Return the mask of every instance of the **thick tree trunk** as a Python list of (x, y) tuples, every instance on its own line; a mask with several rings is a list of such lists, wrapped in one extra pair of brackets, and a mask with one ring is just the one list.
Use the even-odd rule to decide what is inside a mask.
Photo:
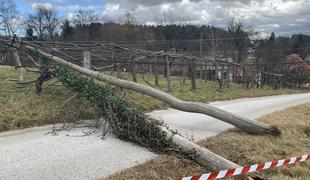
[(40, 53), (41, 55), (51, 59), (61, 64), (69, 66), (70, 68), (95, 79), (103, 81), (111, 84), (117, 86), (139, 92), (150, 96), (160, 100), (168, 104), (173, 108), (180, 110), (189, 112), (205, 114), (218, 119), (235, 126), (246, 132), (260, 134), (270, 134), (277, 135), (281, 133), (277, 127), (266, 124), (253, 120), (231, 113), (206, 104), (200, 103), (183, 101), (178, 99), (171, 95), (154, 88), (133, 82), (120, 79), (107, 75), (103, 73), (92, 71), (79, 66), (64, 60), (58, 57), (53, 56), (40, 50), (38, 50), (30, 46), (26, 46), (24, 47), (36, 53)]
[(193, 151), (194, 149), (195, 154), (193, 157), (196, 162), (204, 166), (213, 170), (218, 170), (235, 168), (240, 166), (210, 151), (209, 150), (198, 145), (181, 136), (170, 131), (165, 128), (161, 129), (167, 133), (166, 139), (167, 138), (168, 140), (172, 140), (172, 142), (180, 148), (187, 151)]

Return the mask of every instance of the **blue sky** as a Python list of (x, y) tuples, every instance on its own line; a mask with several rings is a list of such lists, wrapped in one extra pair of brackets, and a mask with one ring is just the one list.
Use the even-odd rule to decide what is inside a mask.
[(52, 5), (54, 7), (60, 7), (62, 8), (58, 8), (57, 12), (59, 16), (63, 18), (68, 16), (69, 13), (73, 13), (77, 10), (75, 9), (81, 8), (92, 9), (98, 12), (102, 11), (103, 10), (106, 3), (106, 1), (104, 0), (16, 0), (17, 8), (21, 15), (26, 15), (33, 12), (34, 11), (33, 6), (34, 4), (39, 3), (44, 3)]
[(301, 33), (310, 34), (310, 0), (44, 0), (40, 1), (36, 0), (15, 0), (19, 11), (23, 16), (33, 12), (33, 8), (36, 3), (41, 2), (53, 7), (58, 10), (58, 14), (61, 19), (71, 17), (79, 8), (84, 9), (92, 9), (101, 17), (116, 20), (120, 19), (127, 11), (135, 16), (137, 22), (141, 24), (156, 24), (155, 18), (162, 19), (171, 15), (173, 23), (186, 24), (195, 24), (199, 25), (204, 24), (225, 27), (226, 23), (225, 19), (232, 17), (241, 18), (246, 26), (259, 32), (264, 36), (274, 32), (279, 35), (290, 35), (296, 33)]

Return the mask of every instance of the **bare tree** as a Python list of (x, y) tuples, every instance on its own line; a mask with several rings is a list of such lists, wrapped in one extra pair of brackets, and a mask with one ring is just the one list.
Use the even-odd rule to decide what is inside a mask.
[(160, 15), (156, 14), (154, 15), (153, 19), (156, 25), (168, 25), (175, 24), (175, 20), (173, 14), (169, 9), (168, 11), (161, 14)]
[(53, 39), (54, 35), (54, 34), (57, 30), (59, 26), (59, 21), (57, 17), (57, 14), (54, 8), (43, 7), (42, 10), (42, 11), (44, 18), (44, 25), (47, 31), (49, 39)]
[(54, 8), (48, 6), (42, 5), (36, 7), (36, 11), (35, 14), (29, 14), (27, 18), (26, 17), (25, 25), (27, 28), (31, 28), (35, 32), (38, 37), (39, 40), (42, 40), (45, 35), (47, 35), (49, 39), (53, 39), (53, 37), (55, 33), (59, 27), (60, 24), (58, 18), (57, 19), (57, 14)]
[(44, 13), (42, 8), (38, 8), (36, 11), (35, 15), (29, 14), (25, 22), (25, 25), (30, 28), (32, 28), (38, 37), (39, 40), (42, 40), (43, 38), (44, 33), (46, 29), (45, 23), (44, 20)]
[(135, 17), (132, 13), (128, 12), (127, 12), (119, 19), (121, 20), (119, 20), (121, 24), (129, 25), (133, 25), (137, 23), (137, 21)]
[(0, 16), (1, 22), (0, 22), (3, 27), (3, 31), (4, 30), (6, 35), (11, 36), (15, 33), (18, 27), (20, 21), (19, 20), (18, 13), (16, 9), (16, 5), (14, 1), (12, 0), (0, 0)]
[(99, 20), (98, 15), (94, 12), (96, 11), (90, 10), (85, 10), (79, 9), (81, 10), (78, 10), (77, 14), (74, 15), (72, 21), (73, 24), (77, 26), (86, 25), (97, 22)]
[(239, 63), (243, 60), (244, 52), (245, 51), (248, 39), (248, 35), (249, 35), (245, 30), (244, 25), (242, 21), (242, 19), (233, 17), (230, 17), (226, 20), (228, 32), (232, 39), (232, 44), (236, 49), (238, 53), (237, 59), (238, 57), (238, 63)]

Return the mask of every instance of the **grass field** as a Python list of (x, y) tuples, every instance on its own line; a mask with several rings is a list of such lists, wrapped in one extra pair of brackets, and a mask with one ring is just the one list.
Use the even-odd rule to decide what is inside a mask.
[[(199, 142), (200, 145), (207, 148), (216, 153), (240, 165), (249, 165), (287, 158), (304, 154), (310, 152), (310, 135), (309, 131), (310, 127), (310, 103), (300, 105), (283, 111), (272, 113), (261, 118), (258, 120), (270, 124), (274, 124), (280, 127), (282, 134), (280, 137), (266, 136), (250, 135), (239, 131), (235, 129), (220, 134), (214, 137)], [(198, 175), (206, 172), (204, 168), (194, 163), (172, 155), (162, 155), (157, 158), (114, 175), (108, 178), (117, 180), (126, 179), (173, 179), (171, 178), (193, 175)], [(264, 171), (264, 172), (259, 175), (267, 179), (278, 180), (289, 180), (293, 179), (308, 180), (310, 176), (310, 163), (308, 162), (297, 165), (292, 165), (287, 167)]]
[[(97, 111), (85, 100), (78, 98), (74, 98), (70, 101), (73, 94), (58, 83), (56, 79), (43, 84), (43, 91), (40, 96), (36, 95), (34, 84), (19, 85), (9, 79), (17, 79), (17, 72), (14, 68), (0, 67), (0, 131), (3, 131), (12, 129), (29, 127), (61, 122), (71, 122), (80, 119), (93, 119), (98, 117)], [(173, 76), (173, 90), (171, 94), (181, 99), (185, 100), (203, 102), (241, 98), (244, 97), (252, 97), (291, 93), (305, 92), (305, 90), (287, 89), (274, 90), (270, 88), (258, 89), (254, 88), (248, 89), (240, 85), (231, 84), (229, 89), (227, 88), (221, 92), (217, 92), (214, 87), (212, 82), (206, 82), (202, 80), (197, 80), (197, 90), (193, 91), (190, 90), (190, 80), (185, 84), (182, 93), (180, 90), (179, 79)], [(156, 109), (162, 109), (168, 107), (165, 103), (135, 92), (127, 90), (121, 93), (127, 101), (131, 102), (144, 111), (148, 111)], [(25, 81), (35, 80), (38, 75), (30, 72), (25, 72)], [(166, 82), (164, 78), (160, 77), (158, 89), (166, 91)], [(153, 76), (146, 76), (147, 80), (152, 83), (154, 82)], [(138, 76), (138, 83), (145, 84), (141, 76)], [(128, 74), (123, 73), (122, 76), (125, 79), (130, 79)]]
[[(23, 85), (19, 85), (14, 81), (9, 80), (17, 77), (16, 71), (11, 68), (2, 68), (0, 70), (0, 132), (3, 131), (12, 129), (29, 127), (61, 122), (71, 122), (80, 119), (91, 119), (97, 117), (96, 111), (87, 101), (75, 98), (68, 102), (68, 99), (73, 96), (72, 93), (61, 86), (54, 80), (44, 84), (43, 88), (44, 88), (40, 96), (36, 95), (34, 84)], [(25, 80), (29, 81), (34, 80), (37, 75), (33, 73), (25, 73)]]

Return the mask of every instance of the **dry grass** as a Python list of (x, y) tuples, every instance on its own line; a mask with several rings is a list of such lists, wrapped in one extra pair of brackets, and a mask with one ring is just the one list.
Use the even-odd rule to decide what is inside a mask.
[[(72, 97), (72, 93), (63, 87), (62, 86), (58, 86), (56, 81), (52, 81), (44, 84), (43, 90), (40, 96), (36, 95), (34, 84), (22, 85), (17, 85), (15, 81), (9, 80), (17, 77), (16, 71), (12, 68), (0, 68), (0, 132), (3, 131), (12, 129), (29, 127), (62, 122), (71, 122), (80, 119), (92, 119), (97, 117), (96, 109), (91, 106), (88, 102), (82, 99), (76, 98), (68, 103), (64, 103), (68, 98)], [(37, 76), (36, 74), (27, 72), (25, 75), (25, 80), (34, 80)]]
[[(260, 118), (260, 121), (276, 125), (280, 127), (282, 131), (281, 137), (249, 135), (234, 129), (220, 134), (212, 138), (199, 142), (200, 145), (205, 147), (218, 154), (241, 165), (248, 165), (286, 158), (297, 155), (301, 155), (310, 152), (310, 139), (307, 128), (308, 130), (310, 127), (310, 103), (301, 105), (283, 111), (270, 114)], [(107, 179), (170, 179), (173, 177), (179, 177), (191, 175), (197, 175), (205, 172), (203, 168), (196, 164), (190, 163), (183, 159), (172, 156), (162, 155), (152, 160), (114, 175)], [(305, 180), (310, 178), (310, 162), (299, 164), (287, 167), (264, 171), (261, 176), (271, 179), (277, 180), (282, 179), (296, 179)]]

